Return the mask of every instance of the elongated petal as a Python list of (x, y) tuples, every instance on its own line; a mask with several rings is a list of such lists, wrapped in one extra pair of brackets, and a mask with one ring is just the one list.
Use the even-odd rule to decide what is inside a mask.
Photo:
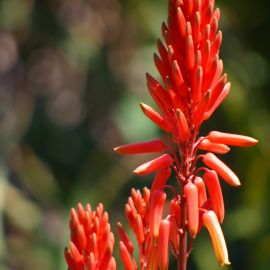
[(192, 94), (192, 98), (195, 103), (199, 101), (200, 101), (201, 97), (202, 82), (203, 78), (203, 70), (201, 66), (198, 66), (198, 68), (195, 74), (194, 73), (193, 85)]
[(178, 8), (177, 9), (177, 20), (180, 33), (183, 38), (185, 34), (186, 25), (186, 22), (185, 17), (180, 7)]
[(203, 161), (205, 164), (207, 166), (214, 170), (229, 184), (233, 186), (240, 186), (241, 184), (238, 178), (231, 169), (212, 153), (208, 153), (203, 156)]
[(203, 120), (204, 115), (206, 111), (210, 97), (210, 91), (207, 91), (199, 104), (196, 111), (193, 116), (193, 120), (196, 125), (200, 125)]
[(155, 190), (159, 189), (163, 189), (167, 181), (171, 174), (171, 169), (169, 168), (166, 168), (158, 170), (155, 176), (154, 180), (152, 184), (151, 191), (151, 195)]
[(219, 154), (225, 154), (229, 152), (230, 150), (230, 149), (227, 145), (218, 143), (215, 143), (207, 139), (203, 139), (199, 144), (198, 149), (208, 151)]
[(158, 81), (153, 77), (149, 74), (147, 73), (146, 75), (147, 83), (150, 93), (151, 93), (159, 98), (159, 100), (161, 100), (164, 105), (169, 107), (172, 105), (169, 97), (168, 94)]
[(160, 223), (161, 223), (164, 205), (166, 198), (166, 193), (162, 190), (155, 190), (153, 194), (150, 205), (150, 212), (149, 221), (150, 235), (153, 240), (154, 241), (156, 241), (158, 239), (159, 229)]
[(76, 246), (73, 242), (70, 242), (70, 254), (74, 264), (75, 264), (77, 268), (78, 266), (78, 269), (83, 269), (84, 264), (84, 260), (82, 255), (78, 250)]
[(122, 224), (119, 221), (117, 224), (118, 234), (120, 239), (124, 244), (131, 255), (133, 253), (133, 249), (134, 249), (133, 245), (129, 239), (128, 235), (126, 233), (123, 228)]
[(140, 104), (142, 110), (147, 117), (155, 123), (162, 129), (166, 132), (170, 132), (172, 130), (172, 126), (171, 123), (166, 120), (157, 112), (154, 109), (147, 105), (143, 103)]
[(224, 204), (222, 192), (217, 173), (215, 171), (211, 170), (212, 171), (208, 171), (204, 174), (204, 178), (203, 178), (208, 190), (210, 199), (211, 199), (211, 203), (213, 211), (215, 212), (218, 218), (220, 223), (222, 223), (224, 219)]
[(136, 232), (135, 230), (137, 240), (140, 246), (143, 243), (144, 239), (144, 231), (141, 215), (138, 215), (136, 219)]
[(188, 183), (184, 188), (184, 194), (186, 198), (187, 205), (187, 209), (188, 225), (189, 231), (192, 238), (195, 238), (196, 235), (198, 230), (199, 218), (199, 211), (198, 206), (199, 208), (198, 196), (198, 192), (197, 187), (196, 185), (192, 183)]
[(205, 186), (204, 182), (201, 177), (196, 177), (194, 181), (194, 183), (197, 187), (198, 193), (199, 207), (200, 207), (205, 203), (207, 199), (207, 195)]
[(160, 226), (159, 230), (158, 249), (159, 266), (160, 270), (166, 270), (168, 269), (169, 261), (169, 253), (168, 255), (169, 245), (170, 227), (170, 222), (167, 220), (162, 220)]
[(111, 270), (116, 270), (116, 262), (114, 257), (113, 256), (110, 260), (108, 269)]
[(247, 136), (234, 134), (221, 132), (217, 131), (211, 131), (207, 137), (211, 142), (216, 143), (226, 144), (229, 145), (243, 147), (247, 147), (256, 145), (259, 142), (255, 139)]
[(185, 42), (186, 48), (186, 56), (187, 60), (186, 58), (187, 66), (190, 70), (191, 69), (194, 67), (195, 60), (194, 49), (194, 45), (192, 35), (188, 35), (186, 38)]
[(186, 97), (187, 93), (185, 88), (183, 76), (179, 66), (176, 60), (174, 60), (172, 65), (172, 69), (173, 77), (176, 87), (179, 93), (182, 97)]
[(122, 145), (115, 148), (114, 147), (114, 151), (120, 154), (126, 155), (129, 154), (135, 154), (152, 153), (159, 152), (163, 151), (166, 147), (166, 145), (160, 140), (156, 139), (151, 141), (134, 143), (130, 144)]
[(128, 250), (125, 245), (121, 240), (119, 243), (119, 249), (121, 257), (121, 259), (124, 265), (125, 270), (135, 270), (136, 268), (129, 252), (128, 251)]
[(220, 226), (217, 218), (215, 213), (213, 211), (209, 211), (203, 214), (203, 222), (209, 233), (211, 238), (214, 251), (218, 262), (221, 266), (226, 265), (230, 265), (226, 243)]
[(134, 173), (138, 175), (146, 175), (163, 168), (170, 167), (173, 163), (173, 159), (169, 154), (165, 154), (157, 158), (143, 164), (134, 170)]
[[(100, 258), (100, 262), (99, 269), (108, 269), (108, 266), (110, 262), (110, 260), (112, 256), (113, 249), (112, 244), (109, 243), (104, 252), (103, 256)], [(103, 247), (104, 249), (104, 246)]]
[(190, 134), (190, 132), (186, 118), (183, 112), (179, 109), (177, 109), (176, 111), (177, 121), (178, 119), (179, 131), (179, 136), (182, 141), (184, 141), (188, 139)]
[(223, 101), (227, 96), (229, 93), (231, 84), (229, 83), (227, 83), (224, 87), (220, 94), (219, 95), (216, 99), (217, 100), (213, 101), (213, 105), (209, 106), (207, 110), (204, 115), (204, 120), (206, 120), (211, 117), (211, 116)]

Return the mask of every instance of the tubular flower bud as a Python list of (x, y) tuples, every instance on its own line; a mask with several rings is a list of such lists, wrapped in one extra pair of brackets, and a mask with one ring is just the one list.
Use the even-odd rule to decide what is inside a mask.
[(189, 130), (188, 124), (184, 114), (183, 113), (180, 109), (177, 109), (176, 112), (177, 117), (178, 121), (179, 129), (179, 136), (183, 142), (184, 141), (187, 140), (189, 136), (190, 131)]
[(128, 250), (124, 243), (121, 240), (119, 243), (119, 249), (122, 261), (124, 265), (125, 269), (126, 270), (134, 270), (138, 268), (134, 265), (134, 259), (133, 261)]
[(224, 205), (222, 192), (217, 173), (215, 171), (211, 170), (212, 171), (206, 171), (206, 173), (204, 175), (204, 181), (207, 187), (211, 201), (212, 210), (215, 212), (218, 218), (220, 223), (222, 223), (224, 219)]
[(226, 243), (219, 223), (215, 213), (212, 211), (208, 211), (203, 214), (203, 222), (208, 231), (209, 232), (212, 243), (213, 248), (218, 262), (221, 266), (226, 265), (230, 265)]
[(93, 212), (88, 204), (84, 210), (82, 204), (78, 204), (77, 211), (73, 208), (71, 209), (70, 224), (70, 230), (71, 236), (70, 247), (65, 249), (65, 258), (70, 270), (99, 269), (108, 269), (109, 265), (111, 270), (115, 270), (115, 260), (112, 255), (114, 243), (114, 236), (110, 230), (110, 226), (108, 222), (108, 214), (103, 209), (103, 205), (99, 204)]
[(198, 149), (208, 151), (219, 154), (225, 154), (229, 152), (230, 150), (230, 148), (226, 145), (224, 144), (214, 143), (207, 139), (203, 139), (199, 144)]
[(165, 154), (161, 156), (148, 162), (143, 164), (135, 169), (134, 172), (135, 174), (140, 175), (146, 175), (163, 168), (169, 167), (173, 164), (173, 160), (171, 156), (169, 154)]
[(177, 257), (177, 253), (179, 249), (179, 236), (178, 223), (180, 220), (181, 213), (180, 212), (180, 207), (179, 203), (176, 198), (175, 198), (170, 201), (169, 209), (170, 217), (169, 215), (170, 229), (170, 240), (172, 244), (172, 251), (175, 257)]
[(195, 186), (196, 185), (198, 192), (199, 207), (200, 207), (205, 203), (207, 199), (207, 195), (205, 186), (204, 182), (201, 177), (196, 177), (194, 181)]
[(169, 249), (169, 245), (170, 227), (170, 222), (167, 220), (162, 220), (159, 229), (158, 247), (158, 251), (159, 265), (160, 270), (166, 270), (168, 269), (169, 261), (168, 253)]
[(151, 190), (152, 195), (154, 191), (158, 189), (163, 189), (167, 181), (171, 174), (171, 169), (169, 168), (166, 168), (158, 170), (154, 178), (151, 189)]
[(128, 235), (126, 233), (123, 228), (122, 224), (119, 221), (117, 224), (118, 232), (118, 234), (120, 239), (123, 243), (127, 249), (130, 254), (134, 253), (133, 252), (133, 245), (129, 239)]
[(225, 144), (234, 146), (245, 147), (249, 147), (257, 144), (259, 142), (255, 139), (247, 136), (234, 134), (221, 132), (217, 131), (211, 131), (207, 136), (207, 137), (211, 142), (216, 143)]
[(157, 139), (158, 140), (147, 141), (149, 142), (143, 142), (131, 144), (124, 145), (114, 148), (114, 151), (120, 154), (126, 155), (131, 154), (137, 154), (150, 153), (154, 153), (163, 151), (166, 147), (166, 146), (162, 141)]
[(198, 230), (199, 218), (199, 211), (198, 207), (199, 207), (198, 197), (198, 193), (197, 186), (191, 182), (184, 186), (184, 192), (186, 199), (187, 205), (187, 209), (188, 225), (190, 234), (192, 238), (195, 238), (196, 235)]
[[(162, 104), (164, 104), (164, 106), (171, 106), (172, 104), (169, 97), (168, 93), (165, 90), (159, 83), (158, 81), (153, 78), (150, 74), (146, 74), (147, 83), (150, 94)], [(157, 104), (158, 106), (158, 101)]]
[(143, 103), (140, 104), (140, 105), (143, 112), (147, 117), (155, 123), (162, 129), (167, 132), (170, 132), (172, 128), (171, 123), (168, 121), (152, 108), (149, 106)]
[(241, 184), (238, 178), (230, 168), (226, 165), (212, 153), (208, 153), (203, 156), (203, 161), (205, 164), (206, 165), (217, 172), (227, 183), (233, 186), (240, 186)]
[(150, 235), (154, 242), (155, 241), (158, 239), (159, 232), (159, 228), (162, 218), (164, 205), (166, 198), (166, 194), (164, 191), (160, 190), (156, 190), (152, 195), (151, 204), (150, 202), (149, 221)]

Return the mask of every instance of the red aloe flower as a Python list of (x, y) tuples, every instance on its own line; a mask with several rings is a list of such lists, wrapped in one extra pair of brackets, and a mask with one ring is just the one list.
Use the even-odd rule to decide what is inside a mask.
[[(223, 34), (218, 29), (220, 10), (215, 7), (215, 0), (169, 0), (167, 23), (163, 23), (161, 28), (164, 41), (158, 40), (157, 44), (158, 54), (154, 54), (154, 61), (162, 79), (161, 83), (149, 74), (146, 75), (147, 85), (150, 93), (157, 106), (157, 110), (141, 102), (141, 108), (144, 114), (165, 132), (171, 134), (171, 142), (164, 143), (160, 140), (156, 140), (117, 147), (116, 151), (121, 154), (157, 153), (163, 152), (161, 156), (145, 163), (134, 170), (135, 174), (144, 175), (156, 172), (151, 194), (149, 220), (140, 214), (134, 205), (134, 198), (130, 200), (126, 208), (126, 212), (131, 226), (137, 237), (139, 247), (145, 241), (150, 241), (145, 234), (149, 225), (150, 239), (158, 241), (159, 228), (165, 195), (162, 189), (168, 187), (167, 181), (173, 168), (179, 189), (174, 186), (169, 186), (173, 193), (174, 197), (171, 202), (170, 213), (168, 217), (170, 230), (169, 236), (164, 233), (161, 238), (161, 242), (168, 238), (172, 244), (172, 252), (177, 257), (179, 270), (186, 270), (186, 261), (191, 250), (192, 242), (203, 224), (209, 231), (219, 263), (223, 265), (229, 263), (225, 242), (219, 225), (224, 219), (224, 205), (218, 175), (230, 185), (239, 186), (240, 181), (233, 171), (214, 154), (225, 154), (231, 150), (227, 145), (244, 147), (255, 145), (258, 140), (245, 136), (213, 131), (204, 137), (199, 137), (200, 126), (211, 116), (227, 96), (230, 90), (230, 84), (227, 80), (227, 75), (223, 73), (223, 61), (218, 57)], [(158, 255), (156, 248), (150, 248), (146, 254), (141, 251), (141, 255), (147, 255), (152, 263), (150, 269), (157, 269), (159, 262), (151, 259)], [(161, 269), (167, 269), (166, 255), (159, 259)], [(198, 161), (201, 157), (206, 167), (198, 167)], [(123, 255), (127, 249), (132, 258), (130, 248), (125, 244), (126, 250), (120, 247)], [(197, 155), (198, 150), (208, 151), (206, 154)], [(164, 221), (161, 231), (169, 227)]]
[(89, 203), (84, 209), (80, 202), (77, 206), (77, 211), (73, 208), (71, 209), (70, 220), (70, 237), (71, 239), (69, 248), (65, 248), (65, 257), (69, 270), (116, 270), (116, 263), (114, 258), (112, 255), (114, 243), (114, 236), (110, 229), (110, 225), (108, 221), (108, 213), (104, 212), (102, 203), (98, 205), (95, 211), (92, 211)]

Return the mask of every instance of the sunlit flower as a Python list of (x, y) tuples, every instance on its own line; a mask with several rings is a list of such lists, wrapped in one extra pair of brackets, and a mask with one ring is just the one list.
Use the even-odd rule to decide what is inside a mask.
[[(163, 131), (171, 135), (164, 142), (158, 138), (151, 141), (119, 146), (114, 150), (121, 154), (161, 153), (160, 155), (136, 168), (133, 172), (138, 175), (156, 174), (152, 185), (151, 196), (154, 202), (154, 206), (150, 204), (150, 208), (155, 207), (154, 217), (150, 214), (150, 224), (160, 223), (161, 219), (158, 209), (159, 201), (155, 197), (155, 190), (160, 191), (159, 199), (161, 199), (161, 190), (167, 188), (172, 191), (173, 196), (171, 209), (175, 209), (168, 218), (170, 222), (170, 240), (172, 244), (172, 252), (177, 257), (179, 269), (182, 270), (186, 269), (186, 260), (191, 250), (192, 242), (203, 224), (207, 227), (215, 244), (214, 249), (220, 264), (228, 264), (228, 259), (225, 251), (223, 237), (219, 224), (223, 221), (225, 212), (223, 198), (218, 176), (232, 186), (239, 186), (240, 182), (235, 173), (214, 154), (227, 154), (230, 150), (230, 146), (246, 147), (255, 145), (258, 141), (250, 137), (228, 133), (213, 131), (206, 136), (199, 136), (200, 128), (205, 121), (210, 118), (229, 93), (231, 85), (223, 71), (223, 61), (218, 57), (223, 34), (218, 29), (220, 17), (220, 10), (215, 7), (215, 0), (169, 0), (167, 23), (163, 23), (161, 28), (164, 41), (158, 40), (157, 44), (158, 54), (154, 54), (154, 61), (162, 80), (161, 83), (149, 74), (146, 75), (147, 85), (151, 96), (156, 104), (155, 108), (143, 103), (140, 104), (143, 113)], [(175, 179), (180, 188), (167, 184), (171, 171), (175, 172)], [(150, 230), (152, 236), (157, 237), (158, 229), (153, 224)], [(166, 264), (162, 263), (161, 269), (166, 269)], [(200, 158), (205, 166), (199, 166)], [(203, 154), (198, 154), (198, 151), (207, 151)], [(174, 212), (178, 208), (179, 213)]]

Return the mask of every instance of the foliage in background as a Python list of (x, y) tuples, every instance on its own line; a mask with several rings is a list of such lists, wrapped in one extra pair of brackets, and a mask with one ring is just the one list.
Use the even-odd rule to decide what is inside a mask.
[[(1, 150), (0, 175), (1, 234), (0, 239), (0, 269), (41, 269), (46, 270), (65, 269), (63, 250), (67, 240), (68, 209), (78, 201), (96, 203), (102, 200), (111, 213), (111, 225), (117, 220), (124, 220), (122, 207), (131, 186), (141, 187), (150, 185), (150, 181), (131, 178), (129, 171), (148, 158), (144, 156), (124, 159), (119, 158), (111, 151), (114, 146), (132, 141), (151, 138), (157, 135), (157, 129), (141, 114), (137, 104), (140, 99), (152, 104), (145, 88), (144, 74), (147, 70), (156, 75), (151, 56), (159, 33), (160, 22), (166, 18), (165, 1), (159, 0), (136, 1), (132, 0), (74, 0), (70, 1), (60, 0), (2, 0), (0, 4), (0, 143)], [(246, 134), (259, 138), (260, 144), (253, 149), (235, 151), (229, 155), (227, 161), (238, 174), (242, 184), (242, 189), (234, 190), (224, 186), (227, 217), (224, 223), (224, 234), (230, 233), (229, 249), (232, 265), (230, 270), (264, 270), (270, 268), (270, 204), (269, 200), (270, 120), (269, 88), (270, 42), (269, 33), (270, 21), (268, 0), (259, 0), (255, 3), (250, 0), (228, 1), (216, 1), (222, 12), (221, 28), (224, 38), (221, 54), (232, 85), (231, 94), (217, 113), (205, 127), (204, 134), (211, 129)], [(190, 270), (218, 269), (214, 259), (207, 234), (196, 239)]]

